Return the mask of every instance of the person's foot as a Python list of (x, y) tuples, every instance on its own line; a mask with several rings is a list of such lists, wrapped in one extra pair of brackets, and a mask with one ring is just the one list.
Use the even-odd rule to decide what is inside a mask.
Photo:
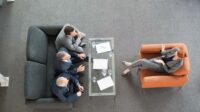
[(83, 47), (83, 49), (86, 45), (86, 43), (82, 43), (81, 42), (80, 47)]
[(128, 76), (126, 75), (130, 73), (130, 69), (126, 69), (122, 72), (122, 76)]
[(132, 65), (132, 63), (131, 62), (123, 61), (122, 63), (126, 66), (128, 67)]

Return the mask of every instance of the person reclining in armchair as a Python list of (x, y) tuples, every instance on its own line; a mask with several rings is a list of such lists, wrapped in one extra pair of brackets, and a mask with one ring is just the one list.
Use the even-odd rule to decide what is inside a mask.
[(162, 46), (161, 51), (161, 56), (149, 59), (144, 59), (146, 58), (141, 59), (131, 62), (123, 61), (123, 63), (127, 68), (123, 71), (122, 76), (124, 76), (129, 73), (130, 73), (130, 67), (134, 68), (138, 67), (136, 68), (143, 69), (147, 69), (157, 72), (169, 73), (168, 74), (172, 73), (176, 71), (180, 68), (182, 67), (183, 63), (183, 58), (178, 57), (178, 54), (179, 48), (173, 48), (165, 50), (165, 48), (166, 47)]

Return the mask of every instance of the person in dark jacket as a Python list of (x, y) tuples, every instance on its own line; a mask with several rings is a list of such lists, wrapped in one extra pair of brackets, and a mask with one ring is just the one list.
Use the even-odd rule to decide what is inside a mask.
[(76, 71), (80, 69), (80, 70), (82, 73), (85, 69), (85, 66), (84, 65), (80, 65), (76, 68), (74, 64), (78, 63), (82, 61), (86, 60), (86, 55), (83, 53), (70, 52), (70, 54), (69, 54), (67, 49), (63, 47), (62, 48), (61, 47), (56, 55), (55, 68), (56, 75), (60, 75), (59, 74), (64, 72), (69, 73), (73, 75), (77, 75), (81, 73), (79, 71)]
[(53, 94), (57, 96), (59, 100), (61, 100), (63, 102), (73, 103), (74, 102), (80, 97), (81, 97), (83, 90), (84, 92), (84, 87), (80, 85), (79, 80), (73, 76), (67, 73), (62, 73), (54, 80), (53, 81), (51, 85), (51, 87)]
[(172, 48), (167, 50), (166, 51), (164, 46), (162, 46), (161, 52), (161, 56), (150, 59), (140, 59), (133, 62), (122, 61), (124, 62), (123, 63), (127, 68), (123, 71), (122, 75), (125, 75), (129, 73), (130, 71), (130, 67), (134, 68), (136, 67), (140, 69), (147, 69), (157, 72), (161, 72), (168, 73), (168, 74), (172, 73), (176, 71), (181, 67), (182, 67), (183, 63), (183, 58), (179, 58), (177, 54), (177, 53), (179, 50), (179, 48)]

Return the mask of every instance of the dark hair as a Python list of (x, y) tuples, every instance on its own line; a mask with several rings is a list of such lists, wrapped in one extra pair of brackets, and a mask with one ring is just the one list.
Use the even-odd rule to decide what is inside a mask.
[(66, 35), (70, 35), (70, 33), (74, 31), (74, 28), (71, 26), (66, 26), (64, 30), (65, 34)]

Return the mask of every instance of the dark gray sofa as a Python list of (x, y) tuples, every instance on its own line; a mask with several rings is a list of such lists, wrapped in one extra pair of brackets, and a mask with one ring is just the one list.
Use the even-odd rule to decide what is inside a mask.
[(27, 43), (26, 54), (27, 60), (25, 70), (25, 83), (24, 88), (26, 102), (43, 102), (47, 103), (54, 102), (60, 102), (52, 93), (50, 87), (51, 82), (54, 77), (54, 69), (53, 65), (55, 58), (56, 49), (54, 44), (56, 37), (60, 31), (62, 27), (63, 26), (31, 26), (28, 31)]

